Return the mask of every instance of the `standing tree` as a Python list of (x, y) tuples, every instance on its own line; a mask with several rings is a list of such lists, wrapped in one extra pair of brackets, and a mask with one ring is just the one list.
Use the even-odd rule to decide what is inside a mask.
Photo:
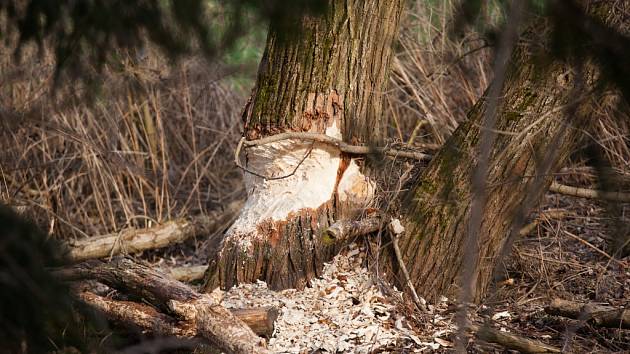
[[(403, 0), (374, 1), (330, 0), (324, 14), (317, 16), (304, 15), (295, 20), (296, 33), (287, 33), (272, 24), (255, 87), (244, 112), (245, 129), (244, 138), (250, 140), (265, 138), (288, 132), (304, 132), (319, 133), (351, 143), (378, 143), (384, 130), (381, 108), (392, 51), (403, 6)], [(271, 288), (303, 287), (309, 279), (319, 274), (324, 263), (333, 252), (322, 244), (320, 234), (334, 219), (354, 217), (372, 198), (374, 185), (361, 171), (356, 161), (335, 146), (312, 141), (289, 139), (251, 147), (245, 153), (247, 172), (245, 176), (248, 199), (240, 216), (228, 231), (218, 252), (210, 256), (205, 289), (210, 290), (216, 286), (230, 287), (241, 282), (250, 282), (260, 279), (267, 281)]]
[[(458, 128), (422, 174), (409, 195), (405, 217), (406, 231), (401, 242), (401, 249), (410, 277), (419, 293), (431, 301), (453, 291), (452, 286), (460, 275), (466, 301), (480, 301), (492, 281), (498, 258), (508, 252), (530, 209), (536, 205), (551, 183), (553, 174), (576, 148), (582, 130), (591, 118), (601, 93), (612, 88), (615, 81), (605, 69), (617, 65), (628, 45), (627, 37), (620, 36), (618, 31), (627, 31), (623, 16), (628, 12), (628, 4), (622, 1), (584, 3), (582, 8), (568, 1), (550, 2), (550, 17), (537, 20), (524, 32), (504, 70), (496, 70), (497, 78), (483, 98), (470, 110), (467, 122)], [(487, 125), (486, 116), (496, 114), (496, 125)], [(484, 145), (488, 143), (486, 161), (481, 161)], [(616, 84), (624, 90), (623, 82)]]

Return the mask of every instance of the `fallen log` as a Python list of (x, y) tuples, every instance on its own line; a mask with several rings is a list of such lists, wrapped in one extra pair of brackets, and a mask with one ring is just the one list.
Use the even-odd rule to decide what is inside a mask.
[[(161, 313), (151, 306), (146, 304), (120, 300), (116, 300), (94, 294), (83, 290), (76, 295), (86, 304), (100, 312), (111, 321), (138, 328), (155, 334), (191, 338), (198, 335), (196, 328), (193, 324), (187, 321), (178, 321), (171, 316)], [(272, 336), (276, 320), (278, 316), (278, 310), (273, 307), (259, 307), (261, 308), (229, 309), (231, 313), (242, 321), (258, 335), (268, 338)]]
[(161, 248), (184, 241), (198, 235), (209, 235), (224, 227), (236, 217), (242, 206), (242, 202), (233, 202), (227, 206), (223, 212), (218, 212), (207, 215), (197, 216), (190, 219), (173, 220), (151, 228), (143, 229), (129, 228), (116, 233), (97, 236), (70, 241), (64, 244), (66, 258), (71, 262), (76, 262), (107, 257), (123, 253), (128, 254), (134, 253), (149, 249)]
[[(169, 277), (165, 274), (154, 270), (144, 264), (135, 262), (127, 258), (117, 258), (108, 263), (98, 261), (86, 262), (75, 266), (71, 269), (53, 274), (71, 279), (93, 279), (128, 295), (144, 300), (165, 313), (171, 313), (176, 315), (178, 321), (184, 321), (191, 324), (198, 335), (228, 353), (268, 353), (263, 339), (259, 337), (241, 320), (219, 304), (209, 294), (199, 294), (186, 285)], [(131, 305), (127, 304), (127, 308), (132, 309)]]
[(186, 322), (177, 321), (170, 316), (160, 313), (154, 308), (148, 305), (129, 301), (120, 301), (111, 299), (94, 294), (90, 292), (80, 292), (77, 296), (83, 302), (104, 315), (107, 319), (111, 321), (149, 331), (157, 335), (161, 335), (192, 338), (196, 336), (197, 332), (194, 326)]
[(622, 308), (586, 303), (581, 303), (557, 298), (552, 300), (549, 306), (545, 310), (548, 314), (565, 317), (578, 320), (583, 320), (600, 327), (619, 328), (630, 329), (630, 310)]
[(271, 307), (237, 309), (230, 309), (229, 311), (250, 327), (257, 335), (268, 338), (272, 337), (275, 327), (275, 322), (279, 315), (278, 309), (270, 306)]
[(518, 335), (500, 331), (485, 325), (483, 326), (479, 326), (472, 324), (469, 327), (474, 333), (477, 338), (485, 342), (498, 344), (508, 349), (516, 350), (522, 353), (561, 353), (560, 349), (542, 342), (523, 337)]

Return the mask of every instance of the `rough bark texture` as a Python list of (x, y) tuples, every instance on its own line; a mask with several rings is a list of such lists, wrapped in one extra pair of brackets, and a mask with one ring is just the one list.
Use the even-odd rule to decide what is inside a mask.
[[(479, 253), (476, 264), (462, 264), (465, 240), (470, 213), (471, 181), (476, 162), (481, 120), (487, 108), (487, 98), (483, 97), (469, 113), (467, 122), (458, 128), (419, 178), (408, 198), (405, 221), (407, 229), (400, 244), (404, 259), (418, 293), (428, 300), (436, 300), (440, 295), (451, 294), (455, 290), (452, 286), (463, 267), (473, 267), (473, 299), (480, 300), (492, 279), (496, 259), (513, 227), (518, 213), (523, 213), (522, 207), (533, 207), (552, 182), (549, 173), (559, 166), (573, 149), (579, 133), (579, 127), (591, 106), (587, 99), (572, 108), (586, 91), (593, 88), (596, 75), (593, 66), (585, 65), (580, 79), (584, 85), (578, 92), (575, 88), (578, 80), (574, 66), (558, 62), (545, 65), (535, 65), (534, 54), (540, 50), (545, 50), (546, 40), (535, 35), (546, 23), (538, 23), (534, 31), (527, 31), (513, 54), (498, 108), (497, 136), (490, 155), (486, 193), (487, 200), (477, 241)], [(541, 168), (544, 158), (550, 159), (546, 169)]]
[[(353, 144), (377, 142), (384, 131), (381, 121), (382, 93), (386, 83), (392, 44), (396, 34), (403, 4), (402, 0), (356, 1), (330, 0), (326, 13), (318, 17), (306, 16), (296, 20), (296, 31), (287, 35), (271, 27), (255, 87), (244, 112), (245, 139), (252, 140), (289, 131), (324, 133)], [(319, 143), (290, 140), (246, 149), (244, 154), (249, 168), (274, 176), (291, 176), (273, 182), (245, 173), (249, 197), (241, 216), (226, 234), (220, 251), (209, 255), (209, 267), (206, 275), (205, 292), (219, 286), (228, 288), (239, 283), (263, 279), (274, 289), (305, 286), (311, 278), (319, 274), (325, 260), (329, 260), (335, 251), (321, 244), (321, 232), (339, 218), (351, 218), (357, 206), (349, 202), (351, 193), (370, 195), (370, 187), (354, 162), (335, 147)]]

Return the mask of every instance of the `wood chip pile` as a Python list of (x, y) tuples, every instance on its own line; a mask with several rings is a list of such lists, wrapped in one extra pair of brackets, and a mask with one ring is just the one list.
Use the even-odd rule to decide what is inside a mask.
[[(395, 311), (394, 301), (383, 294), (373, 276), (364, 266), (365, 251), (353, 245), (347, 253), (339, 255), (330, 263), (325, 265), (323, 277), (312, 281), (312, 285), (300, 292), (292, 289), (276, 292), (268, 289), (266, 283), (260, 281), (254, 284), (243, 284), (226, 292), (215, 291), (214, 296), (223, 297), (222, 304), (228, 308), (241, 308), (263, 306), (275, 306), (281, 311), (276, 321), (274, 333), (268, 344), (271, 351), (275, 353), (366, 353), (390, 349), (397, 351), (403, 348), (411, 352), (419, 352), (430, 349), (437, 349), (448, 342), (439, 338), (421, 339), (409, 329), (406, 319)], [(445, 337), (454, 330), (450, 321), (440, 321), (439, 335)], [(403, 296), (400, 292), (394, 290), (394, 296)]]

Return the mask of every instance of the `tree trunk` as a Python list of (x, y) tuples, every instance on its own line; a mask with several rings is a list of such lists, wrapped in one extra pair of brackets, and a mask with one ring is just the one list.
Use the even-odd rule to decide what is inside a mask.
[(532, 30), (526, 32), (516, 47), (506, 71), (505, 82), (497, 108), (496, 136), (489, 159), (485, 193), (486, 202), (474, 247), (479, 252), (475, 264), (462, 264), (467, 247), (466, 239), (471, 212), (471, 183), (476, 165), (482, 119), (488, 108), (488, 97), (484, 96), (469, 112), (468, 121), (460, 126), (423, 172), (409, 195), (404, 219), (406, 230), (400, 243), (404, 261), (418, 294), (433, 302), (443, 295), (450, 295), (456, 290), (453, 286), (463, 268), (472, 269), (472, 289), (471, 300), (480, 301), (492, 279), (497, 258), (503, 249), (510, 246), (508, 235), (521, 227), (526, 212), (538, 202), (552, 181), (550, 173), (563, 163), (575, 147), (580, 128), (591, 106), (587, 97), (596, 83), (594, 65), (585, 64), (582, 69), (557, 61), (535, 66), (536, 55), (549, 48), (548, 38), (539, 38), (536, 33), (549, 33), (540, 29), (548, 24), (539, 22)]
[[(384, 129), (381, 119), (382, 95), (392, 54), (391, 47), (396, 34), (403, 4), (403, 0), (355, 1), (330, 0), (323, 15), (302, 17), (296, 20), (296, 32), (288, 34), (272, 24), (253, 93), (244, 111), (245, 130), (244, 138), (253, 140), (288, 131), (324, 133), (352, 144), (378, 142)], [(209, 291), (218, 286), (228, 288), (239, 283), (263, 279), (274, 289), (305, 286), (311, 278), (319, 274), (324, 263), (335, 251), (322, 245), (320, 233), (339, 218), (350, 218), (371, 201), (374, 184), (362, 174), (356, 161), (333, 146), (294, 139), (250, 147), (245, 152), (246, 168), (258, 174), (245, 173), (248, 200), (235, 224), (227, 231), (219, 251), (209, 256), (209, 265), (204, 290)]]

